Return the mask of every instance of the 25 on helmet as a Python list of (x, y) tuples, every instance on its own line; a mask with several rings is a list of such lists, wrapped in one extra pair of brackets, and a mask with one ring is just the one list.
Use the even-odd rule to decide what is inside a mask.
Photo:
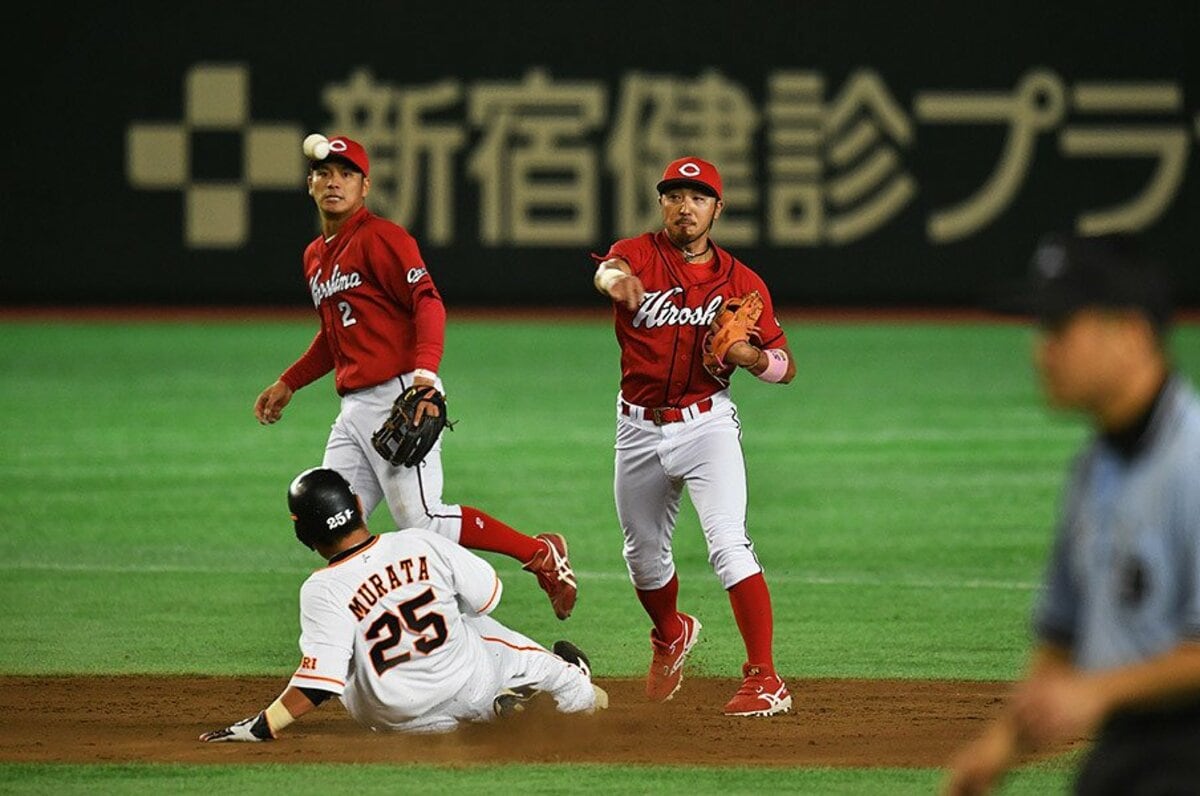
[(333, 470), (325, 468), (311, 468), (301, 473), (292, 481), (288, 491), (288, 505), (294, 525), (296, 538), (311, 549), (317, 544), (330, 544), (340, 537), (363, 524), (361, 505), (357, 496), (343, 476)]

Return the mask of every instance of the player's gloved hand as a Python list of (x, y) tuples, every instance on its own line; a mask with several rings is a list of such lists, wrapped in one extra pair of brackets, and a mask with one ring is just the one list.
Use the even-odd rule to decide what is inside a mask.
[(435, 445), (443, 428), (453, 428), (453, 424), (446, 418), (446, 406), (444, 397), (433, 385), (412, 385), (396, 399), (383, 425), (375, 431), (371, 439), (373, 446), (380, 456), (392, 464), (413, 467), (419, 465)]
[(752, 291), (745, 296), (728, 298), (723, 304), (713, 320), (709, 333), (704, 340), (703, 355), (703, 364), (707, 371), (721, 382), (726, 383), (734, 366), (747, 367), (757, 361), (759, 352), (750, 342), (751, 337), (761, 335), (757, 322), (765, 306), (758, 291)]
[(255, 716), (244, 719), (224, 729), (212, 731), (202, 734), (199, 739), (205, 742), (225, 742), (230, 741), (257, 742), (270, 740), (274, 737), (266, 720), (264, 713), (260, 713)]

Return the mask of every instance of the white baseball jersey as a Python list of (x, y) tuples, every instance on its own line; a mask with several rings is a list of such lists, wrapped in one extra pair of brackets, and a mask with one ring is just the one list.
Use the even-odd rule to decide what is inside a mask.
[(499, 602), (503, 585), (488, 561), (431, 531), (412, 528), (376, 536), (309, 576), (300, 591), (301, 664), (289, 683), (294, 687), (322, 689), (339, 695), (351, 716), (369, 728), (431, 733), (453, 729), (460, 721), (483, 721), (491, 719), (493, 699), (503, 688), (526, 684), (552, 694), (563, 713), (593, 708), (594, 693), (587, 675), (541, 646), (486, 616)]

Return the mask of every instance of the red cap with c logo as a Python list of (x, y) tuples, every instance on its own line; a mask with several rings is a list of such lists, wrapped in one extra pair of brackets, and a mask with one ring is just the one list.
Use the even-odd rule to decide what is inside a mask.
[(311, 161), (311, 164), (322, 163), (336, 159), (344, 161), (362, 173), (364, 177), (369, 176), (369, 160), (366, 151), (362, 145), (348, 137), (339, 135), (329, 139), (329, 154), (323, 159), (319, 161)]
[(720, 200), (722, 196), (722, 183), (720, 175), (716, 167), (707, 161), (694, 157), (683, 157), (670, 163), (664, 171), (662, 179), (657, 185), (657, 189), (660, 194), (673, 187), (691, 187), (709, 194)]

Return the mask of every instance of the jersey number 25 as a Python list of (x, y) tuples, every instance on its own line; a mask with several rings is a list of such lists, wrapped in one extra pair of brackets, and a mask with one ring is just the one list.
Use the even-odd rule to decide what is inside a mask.
[[(422, 616), (417, 616), (417, 611), (436, 599), (432, 589), (427, 589), (424, 593), (397, 606), (397, 613), (385, 612), (369, 626), (365, 635), (368, 640), (378, 640), (370, 647), (370, 658), (378, 676), (389, 669), (411, 659), (412, 653), (407, 651), (387, 658), (387, 652), (400, 643), (404, 627), (418, 637), (411, 646), (423, 654), (428, 654), (446, 642), (447, 630), (443, 617), (437, 613), (428, 613)], [(432, 629), (433, 636), (426, 635), (426, 629)]]

